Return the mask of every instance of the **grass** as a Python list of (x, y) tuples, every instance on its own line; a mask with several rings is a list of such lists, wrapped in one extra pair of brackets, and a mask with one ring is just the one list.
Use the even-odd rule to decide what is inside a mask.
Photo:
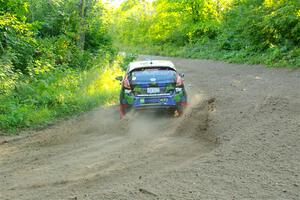
[(123, 74), (120, 61), (117, 61), (105, 67), (98, 66), (86, 71), (67, 68), (58, 68), (33, 77), (27, 77), (20, 80), (15, 84), (15, 88), (5, 94), (0, 95), (0, 128), (6, 135), (15, 134), (24, 129), (41, 127), (53, 122), (61, 118), (84, 112), (90, 110), (96, 106), (116, 103), (119, 93), (119, 82), (115, 80), (115, 77)]

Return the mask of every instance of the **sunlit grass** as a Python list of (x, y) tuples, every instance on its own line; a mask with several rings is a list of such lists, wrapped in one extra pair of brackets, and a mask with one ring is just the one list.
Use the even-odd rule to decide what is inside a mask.
[(118, 99), (120, 88), (120, 83), (114, 77), (123, 75), (123, 71), (121, 67), (123, 60), (119, 58), (113, 63), (109, 64), (105, 67), (98, 66), (89, 70), (83, 71), (71, 69), (56, 69), (48, 73), (42, 74), (37, 78), (17, 83), (17, 89), (8, 94), (0, 96), (0, 129), (10, 133), (14, 133), (25, 128), (31, 128), (43, 126), (53, 122), (61, 118), (90, 110), (100, 105), (107, 106), (116, 104)]
[(119, 67), (113, 66), (114, 67), (103, 69), (105, 70), (98, 70), (96, 71), (97, 75), (96, 79), (91, 82), (87, 87), (87, 94), (90, 96), (100, 93), (112, 92), (117, 90), (118, 91), (120, 86), (118, 81), (114, 79), (116, 78), (115, 77), (122, 75), (123, 72), (122, 71)]

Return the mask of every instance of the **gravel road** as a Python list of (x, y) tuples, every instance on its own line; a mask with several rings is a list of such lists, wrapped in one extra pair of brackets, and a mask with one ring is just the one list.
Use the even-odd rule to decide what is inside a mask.
[(268, 199), (272, 200), (291, 199), (300, 199), (300, 70), (280, 69), (271, 69), (261, 66), (236, 65), (213, 61), (158, 57), (154, 59), (171, 59), (180, 71), (185, 73), (185, 79), (189, 97), (189, 107), (183, 117), (178, 118), (167, 116), (163, 113), (131, 113), (125, 120), (119, 120), (119, 116), (117, 106), (101, 107), (77, 117), (63, 121), (45, 129), (12, 137), (0, 136), (0, 200), (9, 200), (97, 200), (158, 199), (162, 200), (193, 199)]

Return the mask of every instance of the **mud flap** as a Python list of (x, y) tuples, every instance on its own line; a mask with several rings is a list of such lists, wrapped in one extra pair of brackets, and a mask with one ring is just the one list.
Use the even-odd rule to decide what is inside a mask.
[(127, 104), (120, 104), (119, 111), (121, 120), (122, 119), (125, 117), (126, 113), (128, 113), (129, 105)]
[(185, 100), (184, 102), (180, 102), (180, 103), (177, 107), (175, 111), (175, 116), (178, 117), (182, 116), (184, 111), (188, 105), (188, 104)]

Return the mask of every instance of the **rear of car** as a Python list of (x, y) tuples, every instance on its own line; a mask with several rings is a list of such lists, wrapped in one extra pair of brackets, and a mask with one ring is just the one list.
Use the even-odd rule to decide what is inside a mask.
[(187, 104), (187, 95), (184, 87), (183, 78), (183, 74), (179, 74), (176, 70), (173, 64), (169, 61), (137, 61), (130, 64), (126, 73), (122, 81), (122, 87), (120, 95), (120, 112), (121, 116), (123, 116), (132, 109), (167, 109), (175, 112), (176, 110), (180, 115)]

